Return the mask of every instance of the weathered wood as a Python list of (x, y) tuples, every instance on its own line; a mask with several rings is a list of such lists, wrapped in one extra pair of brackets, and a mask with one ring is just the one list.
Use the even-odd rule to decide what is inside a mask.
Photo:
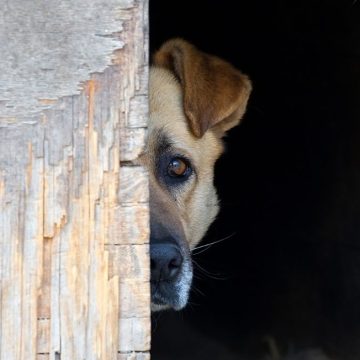
[(140, 352), (134, 353), (136, 352), (130, 352), (132, 353), (127, 353), (119, 354), (118, 359), (116, 360), (150, 360), (150, 355), (147, 353)]
[(2, 17), (0, 24), (0, 195), (0, 360), (75, 360), (110, 359), (149, 360), (150, 336), (150, 315), (148, 237), (148, 184), (145, 170), (134, 164), (144, 145), (147, 120), (147, 74), (148, 68), (147, 0), (106, 0), (60, 2), (55, 0), (32, 1), (14, 0), (2, 4)]

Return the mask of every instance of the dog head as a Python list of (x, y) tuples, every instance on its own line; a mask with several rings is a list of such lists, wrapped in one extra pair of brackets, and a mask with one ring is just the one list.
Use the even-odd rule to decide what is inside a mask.
[(202, 238), (218, 213), (218, 199), (213, 183), (214, 164), (223, 151), (222, 138), (227, 130), (238, 124), (244, 113), (251, 90), (251, 84), (248, 77), (223, 60), (200, 51), (190, 44), (180, 39), (167, 41), (154, 56), (154, 63), (150, 70), (150, 117), (147, 142), (142, 160), (148, 169), (150, 181), (150, 211), (151, 237), (150, 242), (152, 311), (168, 308), (181, 309), (187, 304), (192, 278), (191, 251)]

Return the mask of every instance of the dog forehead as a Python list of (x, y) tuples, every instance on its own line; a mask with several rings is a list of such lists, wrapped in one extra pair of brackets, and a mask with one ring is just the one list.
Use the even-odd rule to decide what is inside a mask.
[[(169, 70), (157, 67), (153, 67), (150, 71), (149, 92), (150, 122), (149, 120), (148, 130), (150, 146), (152, 141), (157, 142), (155, 138), (160, 133), (165, 135), (174, 147), (190, 152), (194, 155), (198, 154), (200, 157), (205, 156), (211, 161), (219, 157), (223, 149), (221, 141), (209, 130), (202, 138), (198, 138), (193, 135), (189, 127), (187, 119), (184, 113), (182, 88), (178, 81)], [(152, 134), (156, 134), (153, 140)]]
[(154, 67), (156, 68), (151, 68), (150, 73), (149, 85), (150, 89), (149, 94), (149, 104), (151, 121), (150, 122), (149, 127), (153, 126), (159, 128), (169, 126), (169, 125), (176, 126), (179, 131), (182, 127), (185, 132), (187, 126), (187, 122), (183, 110), (183, 96), (181, 87), (177, 80), (171, 72), (165, 69)]

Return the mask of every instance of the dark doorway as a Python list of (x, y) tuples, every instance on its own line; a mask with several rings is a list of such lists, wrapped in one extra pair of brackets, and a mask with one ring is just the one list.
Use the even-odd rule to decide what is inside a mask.
[(157, 49), (162, 42), (172, 37), (183, 37), (204, 51), (224, 58), (249, 75), (253, 82), (254, 89), (244, 121), (226, 137), (227, 151), (216, 166), (216, 182), (222, 206), (220, 215), (204, 239), (204, 243), (228, 238), (195, 257), (199, 267), (196, 271), (195, 287), (189, 307), (180, 313), (162, 313), (153, 316), (153, 360), (246, 359), (263, 359), (273, 344), (283, 354), (309, 349), (322, 349), (329, 357), (343, 360), (360, 358), (360, 25), (360, 3), (353, 0), (309, 0), (301, 1), (271, 0), (267, 1), (251, 0), (236, 1), (194, 0), (190, 1), (150, 0), (150, 31), (151, 51)]

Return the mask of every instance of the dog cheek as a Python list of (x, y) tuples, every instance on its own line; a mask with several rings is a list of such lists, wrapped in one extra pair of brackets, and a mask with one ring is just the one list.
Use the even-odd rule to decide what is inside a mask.
[(191, 286), (193, 277), (193, 273), (192, 264), (189, 256), (188, 260), (184, 262), (182, 272), (180, 279), (181, 279), (177, 285), (176, 288), (177, 288), (178, 298), (177, 305), (173, 308), (176, 310), (180, 310), (185, 307), (188, 301)]
[(205, 235), (209, 227), (213, 222), (216, 218), (219, 211), (218, 198), (214, 187), (212, 186), (208, 188), (208, 190), (203, 192), (199, 194), (193, 203), (191, 207), (193, 209), (191, 212), (190, 223), (188, 227), (189, 231), (187, 238), (189, 242), (190, 251), (200, 242)]

